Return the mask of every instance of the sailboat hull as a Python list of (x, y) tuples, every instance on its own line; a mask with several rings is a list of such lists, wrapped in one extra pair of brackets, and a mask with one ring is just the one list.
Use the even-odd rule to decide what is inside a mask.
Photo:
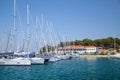
[(44, 64), (45, 60), (44, 58), (38, 58), (34, 57), (36, 58), (30, 58), (31, 64)]
[(114, 59), (120, 59), (120, 54), (117, 54), (113, 55), (109, 55), (109, 58)]
[(22, 58), (18, 59), (20, 58), (17, 58), (13, 59), (0, 59), (0, 65), (10, 65), (10, 66), (14, 65), (18, 66), (16, 65), (20, 66), (31, 65), (31, 61), (28, 59), (20, 59)]

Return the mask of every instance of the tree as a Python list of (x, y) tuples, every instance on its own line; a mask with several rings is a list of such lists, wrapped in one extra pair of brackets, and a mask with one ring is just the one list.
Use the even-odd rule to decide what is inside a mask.
[(43, 47), (40, 49), (40, 53), (42, 49), (43, 51), (41, 52), (46, 52), (46, 48), (47, 46), (48, 52), (56, 50), (55, 49), (53, 46), (49, 45)]
[(74, 41), (75, 45), (83, 45), (83, 42), (80, 40), (76, 40)]
[(64, 42), (60, 42), (60, 47), (64, 47)]
[(83, 45), (86, 46), (93, 46), (94, 45), (94, 41), (90, 39), (84, 39), (83, 41)]

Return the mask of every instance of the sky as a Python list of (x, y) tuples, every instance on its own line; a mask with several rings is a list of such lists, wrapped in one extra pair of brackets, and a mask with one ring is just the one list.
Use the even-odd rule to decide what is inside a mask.
[[(25, 31), (26, 27), (26, 23), (27, 18), (26, 13), (26, 5), (29, 4), (30, 15), (31, 21), (30, 19), (30, 24), (32, 27), (32, 22), (35, 26), (36, 16), (41, 16), (41, 14), (43, 15), (44, 19), (45, 20), (51, 23), (52, 23), (52, 27), (54, 30), (54, 31), (59, 33), (60, 36), (65, 35), (71, 40), (79, 39), (81, 40), (85, 38), (95, 39), (99, 38), (112, 37), (119, 37), (120, 39), (120, 0), (16, 0), (17, 8), (19, 12), (20, 13), (16, 15), (16, 26), (18, 30), (20, 28), (19, 23), (20, 22), (18, 18), (19, 18), (20, 15), (22, 26), (22, 27)], [(2, 31), (5, 29), (10, 29), (11, 26), (13, 26), (13, 0), (0, 0), (0, 31)], [(34, 28), (33, 26), (32, 28)]]

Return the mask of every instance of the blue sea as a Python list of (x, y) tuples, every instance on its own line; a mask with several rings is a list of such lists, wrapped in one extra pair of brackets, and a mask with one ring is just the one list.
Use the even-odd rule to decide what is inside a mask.
[(53, 63), (48, 63), (44, 65), (39, 65), (23, 66), (0, 66), (0, 80), (120, 80), (120, 60), (112, 60), (105, 58), (92, 59), (78, 58), (74, 59), (74, 58), (70, 60), (63, 60)]

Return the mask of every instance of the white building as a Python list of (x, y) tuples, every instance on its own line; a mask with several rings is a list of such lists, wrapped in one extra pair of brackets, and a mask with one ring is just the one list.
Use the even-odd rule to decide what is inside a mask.
[(58, 53), (61, 53), (65, 52), (69, 53), (73, 51), (73, 52), (81, 54), (95, 54), (97, 52), (97, 48), (94, 46), (84, 46), (78, 45), (76, 46), (68, 46), (65, 48), (60, 48), (58, 49)]
[(96, 53), (97, 52), (97, 48), (94, 46), (85, 46), (84, 50), (85, 48), (85, 53), (92, 54)]

